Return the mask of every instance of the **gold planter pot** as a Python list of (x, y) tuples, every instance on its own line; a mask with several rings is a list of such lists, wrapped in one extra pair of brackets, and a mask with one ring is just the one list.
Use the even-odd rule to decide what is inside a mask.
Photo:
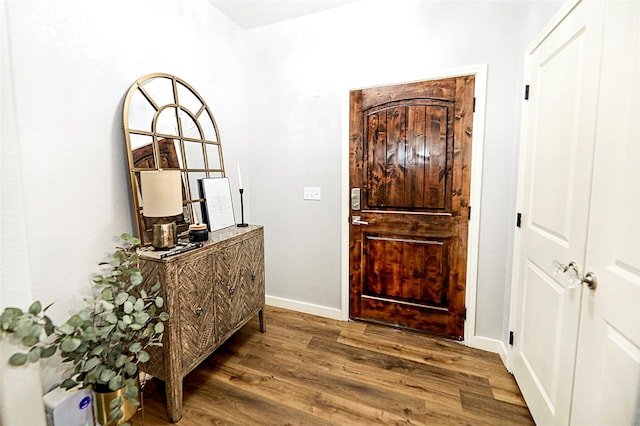
[[(103, 425), (108, 425), (113, 424), (110, 415), (110, 402), (119, 397), (123, 397), (123, 403), (121, 410), (123, 417), (117, 421), (117, 425), (126, 422), (134, 416), (138, 407), (125, 398), (124, 393), (125, 388), (118, 389), (120, 390), (109, 392), (101, 392), (93, 391), (94, 401), (94, 412), (96, 424)], [(140, 403), (140, 393), (139, 391), (136, 400)], [(136, 385), (139, 389), (138, 381), (136, 379)]]

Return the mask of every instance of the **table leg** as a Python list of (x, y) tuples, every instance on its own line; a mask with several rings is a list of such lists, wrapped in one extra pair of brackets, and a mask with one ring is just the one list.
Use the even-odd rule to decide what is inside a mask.
[(167, 405), (167, 411), (170, 421), (174, 423), (178, 422), (182, 417), (183, 389), (182, 377), (174, 377), (174, 375), (169, 372), (169, 376), (165, 384), (165, 389)]
[(265, 309), (260, 309), (258, 313), (259, 319), (259, 326), (260, 330), (262, 333), (266, 332), (266, 326), (264, 321), (264, 317), (263, 310)]

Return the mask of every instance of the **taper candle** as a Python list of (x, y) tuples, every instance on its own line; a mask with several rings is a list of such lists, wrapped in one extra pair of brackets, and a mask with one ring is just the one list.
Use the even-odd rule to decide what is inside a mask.
[(238, 176), (239, 184), (239, 189), (243, 189), (242, 178), (241, 176), (240, 163), (238, 160), (237, 163)]

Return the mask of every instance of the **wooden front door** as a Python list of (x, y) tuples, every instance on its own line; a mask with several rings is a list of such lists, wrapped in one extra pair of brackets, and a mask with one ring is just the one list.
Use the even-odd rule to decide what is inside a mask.
[(462, 340), (464, 336), (467, 237), (468, 231), (472, 126), (474, 94), (474, 75), (352, 91), (350, 95), (350, 186), (351, 190), (350, 261), (350, 317), (425, 331)]

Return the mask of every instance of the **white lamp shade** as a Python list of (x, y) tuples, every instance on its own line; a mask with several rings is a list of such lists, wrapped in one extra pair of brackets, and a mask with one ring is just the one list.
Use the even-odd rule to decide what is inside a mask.
[(160, 170), (158, 171), (141, 171), (140, 174), (143, 209), (143, 215), (147, 217), (163, 217), (174, 216), (182, 213), (182, 201), (181, 178), (180, 170)]

